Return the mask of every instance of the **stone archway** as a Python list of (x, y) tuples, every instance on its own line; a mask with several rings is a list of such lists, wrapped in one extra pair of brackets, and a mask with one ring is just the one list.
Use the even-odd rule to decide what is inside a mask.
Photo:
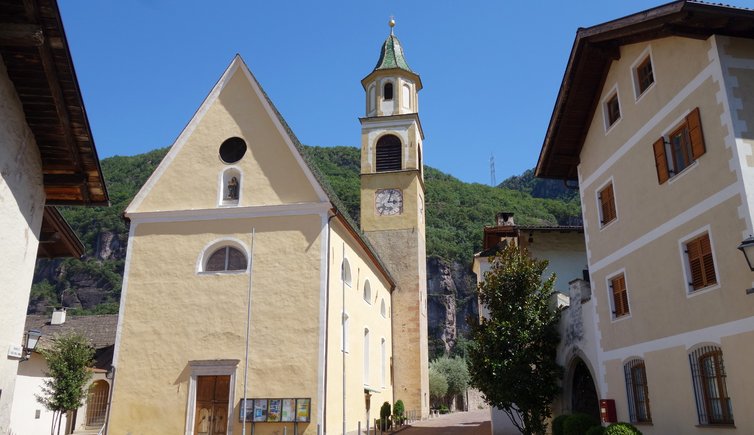
[(600, 417), (598, 396), (593, 378), (589, 369), (582, 359), (577, 357), (572, 363), (571, 392), (570, 398), (571, 404), (571, 411), (574, 413), (582, 413), (594, 416), (598, 421)]

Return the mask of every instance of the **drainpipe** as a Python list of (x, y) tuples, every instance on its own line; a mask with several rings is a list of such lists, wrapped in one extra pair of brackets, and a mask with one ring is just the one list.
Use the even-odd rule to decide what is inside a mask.
[(324, 398), (322, 424), (322, 428), (323, 434), (326, 430), (326, 426), (327, 414), (326, 410), (327, 406), (327, 376), (328, 346), (329, 318), (330, 284), (330, 244), (331, 236), (330, 221), (337, 216), (337, 209), (332, 209), (333, 215), (328, 218), (327, 225), (327, 245), (326, 254), (327, 258), (326, 263), (326, 277), (327, 281), (326, 288), (326, 301), (325, 324), (325, 348), (324, 365), (325, 363), (323, 385), (324, 383)]

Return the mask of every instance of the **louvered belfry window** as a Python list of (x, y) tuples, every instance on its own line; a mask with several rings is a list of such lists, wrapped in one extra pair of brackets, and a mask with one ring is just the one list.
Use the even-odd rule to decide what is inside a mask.
[(688, 258), (691, 283), (690, 281), (689, 284), (693, 291), (716, 284), (717, 282), (715, 270), (714, 261), (710, 240), (707, 233), (686, 243), (686, 251)]
[(401, 142), (399, 138), (393, 135), (385, 135), (378, 140), (376, 148), (376, 168), (377, 172), (401, 170)]

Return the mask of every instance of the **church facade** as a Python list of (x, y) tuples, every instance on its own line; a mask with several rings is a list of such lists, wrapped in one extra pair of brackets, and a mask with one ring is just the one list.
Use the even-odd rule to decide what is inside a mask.
[(418, 121), (416, 92), (422, 87), (418, 76), (408, 68), (397, 40), (392, 34), (383, 45), (379, 65), (364, 81), (368, 110), (363, 125), (361, 232), (314, 166), (308, 163), (305, 150), (241, 59), (237, 55), (126, 212), (131, 225), (114, 359), (115, 375), (107, 433), (261, 434), (284, 433), (353, 433), (378, 417), (381, 404), (403, 399), (407, 410), (427, 415), (426, 284), (420, 126)]

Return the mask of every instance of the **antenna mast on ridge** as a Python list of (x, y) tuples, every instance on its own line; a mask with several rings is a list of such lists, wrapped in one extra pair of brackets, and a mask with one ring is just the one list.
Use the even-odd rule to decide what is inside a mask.
[(491, 152), (490, 159), (490, 174), (491, 186), (494, 187), (498, 184), (496, 182), (495, 167), (494, 156)]

